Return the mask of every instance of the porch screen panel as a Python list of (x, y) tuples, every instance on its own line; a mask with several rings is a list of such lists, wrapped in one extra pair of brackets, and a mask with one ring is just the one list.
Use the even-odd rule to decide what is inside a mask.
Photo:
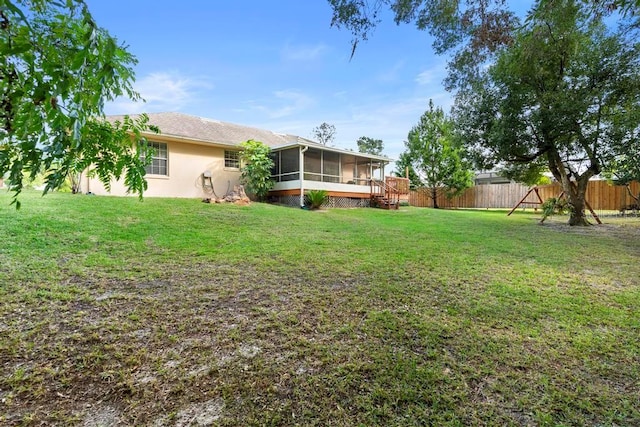
[(321, 150), (310, 149), (304, 153), (304, 179), (314, 181), (322, 181), (321, 171), (322, 173), (321, 158)]
[(323, 158), (323, 181), (336, 183), (340, 182), (340, 154), (332, 152), (325, 151)]
[(371, 178), (381, 180), (383, 180), (382, 171), (382, 165), (380, 162), (376, 161), (371, 161), (372, 167), (372, 174)]
[(278, 152), (270, 152), (269, 156), (273, 162), (273, 166), (271, 170), (271, 175), (273, 179), (277, 182), (281, 181), (280, 172), (280, 153)]
[(356, 180), (358, 184), (363, 185), (368, 184), (368, 180), (370, 177), (370, 172), (371, 166), (369, 161), (358, 160), (356, 166)]
[(342, 182), (349, 184), (355, 184), (355, 156), (351, 155), (343, 154), (341, 158), (342, 166)]
[(292, 148), (280, 151), (280, 181), (291, 181), (299, 179), (299, 148)]

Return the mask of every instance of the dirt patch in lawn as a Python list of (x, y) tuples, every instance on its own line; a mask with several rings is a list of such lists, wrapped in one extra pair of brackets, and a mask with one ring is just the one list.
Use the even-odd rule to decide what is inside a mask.
[[(537, 307), (520, 285), (498, 291), (490, 286), (498, 279), (483, 273), (483, 280), (445, 281), (423, 274), (397, 270), (387, 276), (374, 271), (366, 275), (338, 274), (305, 266), (274, 272), (244, 265), (193, 264), (180, 266), (170, 265), (132, 277), (117, 278), (105, 273), (70, 276), (54, 289), (41, 284), (26, 285), (18, 293), (7, 296), (0, 326), (0, 420), (6, 425), (156, 426), (317, 425), (395, 425), (430, 420), (434, 423), (527, 425), (545, 417), (549, 403), (574, 424), (607, 424), (608, 408), (615, 407), (616, 425), (630, 425), (640, 420), (638, 396), (628, 393), (637, 383), (637, 336), (629, 333), (635, 324), (624, 317), (634, 302), (618, 301), (605, 334), (594, 332), (585, 317), (569, 318), (583, 306), (562, 306), (556, 298), (540, 298)], [(576, 388), (581, 390), (580, 402), (594, 406), (573, 411)], [(591, 305), (615, 297), (605, 289)], [(574, 232), (561, 225), (551, 224), (557, 231)], [(590, 227), (586, 232), (601, 233), (604, 228)]]
[(630, 238), (631, 239), (636, 239), (640, 237), (640, 218), (602, 218), (603, 224), (598, 224), (593, 220), (589, 220), (594, 225), (584, 227), (572, 226), (568, 225), (566, 217), (563, 219), (555, 217), (545, 221), (541, 226), (561, 232), (594, 236), (610, 236), (622, 239)]

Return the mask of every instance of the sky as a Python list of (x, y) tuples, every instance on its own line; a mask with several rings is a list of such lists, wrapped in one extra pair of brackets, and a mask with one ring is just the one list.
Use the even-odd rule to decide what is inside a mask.
[(447, 112), (452, 104), (452, 95), (444, 90), (442, 82), (446, 74), (446, 58), (434, 55), (429, 35), (411, 25), (396, 26), (388, 16), (366, 42), (361, 42), (351, 60), (351, 32), (330, 27), (332, 11), (327, 0), (185, 0), (181, 2), (157, 0), (86, 0), (89, 8), (97, 22), (137, 57), (135, 88), (147, 102), (135, 104), (123, 99), (106, 105), (106, 114), (128, 114), (172, 111), (312, 138), (313, 129), (324, 122), (335, 125), (336, 135), (333, 145), (339, 148), (357, 150), (356, 140), (362, 136), (384, 140), (383, 154), (395, 160), (403, 150), (408, 132), (427, 108), (430, 99)]

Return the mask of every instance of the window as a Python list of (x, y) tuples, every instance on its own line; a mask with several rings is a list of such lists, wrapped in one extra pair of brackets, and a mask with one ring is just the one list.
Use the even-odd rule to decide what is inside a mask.
[[(150, 156), (151, 156), (151, 160), (150, 164), (145, 167), (146, 174), (155, 175), (159, 175), (168, 176), (168, 151), (166, 143), (152, 142), (148, 142), (147, 144), (151, 151)], [(144, 156), (141, 156), (141, 160), (144, 160)]]
[(240, 152), (238, 151), (225, 150), (224, 155), (224, 164), (225, 168), (230, 168), (239, 169), (240, 167)]

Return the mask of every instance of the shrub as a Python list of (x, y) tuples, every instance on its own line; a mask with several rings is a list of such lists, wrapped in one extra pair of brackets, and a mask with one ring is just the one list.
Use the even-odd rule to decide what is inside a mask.
[(271, 170), (274, 164), (270, 156), (270, 148), (261, 142), (253, 140), (249, 140), (241, 144), (242, 149), (241, 156), (243, 163), (242, 170), (242, 181), (247, 187), (248, 191), (254, 194), (259, 201), (264, 201), (269, 191), (273, 188), (274, 182), (271, 178)]
[(311, 190), (305, 195), (306, 205), (313, 209), (319, 209), (322, 205), (328, 199), (328, 195), (327, 191), (323, 190)]
[(556, 198), (552, 197), (545, 200), (541, 206), (543, 215), (542, 222), (550, 216), (558, 214), (561, 215), (566, 213), (570, 211), (570, 206), (565, 198)]

